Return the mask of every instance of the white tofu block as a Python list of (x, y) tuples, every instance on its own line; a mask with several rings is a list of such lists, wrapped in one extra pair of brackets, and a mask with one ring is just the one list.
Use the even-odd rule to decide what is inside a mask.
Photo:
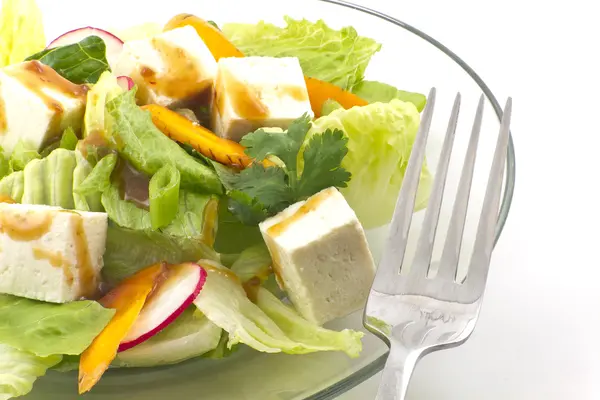
[(50, 302), (61, 303), (78, 300), (83, 297), (93, 297), (100, 281), (107, 230), (107, 213), (77, 212), (48, 206), (0, 203), (0, 293), (8, 294)]
[(161, 33), (149, 39), (130, 41), (125, 43), (121, 54), (114, 70), (115, 75), (125, 75), (130, 76), (138, 87), (137, 98), (139, 104), (157, 104), (167, 107), (184, 107), (192, 103), (204, 103), (203, 106), (210, 106), (212, 99), (212, 93), (217, 66), (216, 62), (210, 51), (193, 27), (186, 26)]
[(80, 129), (85, 109), (87, 87), (82, 85), (76, 85), (61, 77), (51, 68), (37, 61), (30, 61), (5, 67), (0, 70), (0, 146), (10, 154), (19, 140), (27, 141), (39, 150), (54, 139), (60, 136), (67, 127), (71, 126), (76, 130)]
[(334, 188), (328, 188), (316, 194), (304, 202), (298, 202), (275, 216), (266, 220), (260, 224), (260, 229), (273, 259), (274, 269), (278, 276), (278, 280), (286, 291), (297, 310), (308, 320), (321, 324), (346, 315), (363, 307), (368, 296), (376, 268), (368, 246), (364, 232), (355, 214), (339, 191)]
[(286, 130), (292, 122), (306, 113), (313, 117), (304, 77), (298, 59), (294, 57), (275, 58), (271, 57), (247, 57), (243, 58), (223, 58), (219, 60), (215, 89), (216, 100), (212, 112), (212, 130), (220, 136), (231, 140), (238, 141), (246, 134), (262, 127), (278, 127)]

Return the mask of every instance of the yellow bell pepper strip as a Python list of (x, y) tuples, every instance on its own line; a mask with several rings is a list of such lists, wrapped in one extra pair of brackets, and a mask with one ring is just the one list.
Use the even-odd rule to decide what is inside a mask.
[(223, 164), (239, 168), (244, 168), (249, 166), (254, 160), (246, 155), (243, 146), (236, 142), (219, 137), (209, 130), (193, 122), (181, 115), (167, 108), (154, 104), (141, 107), (145, 110), (149, 111), (153, 122), (156, 127), (167, 136), (178, 142), (188, 144), (205, 156)]
[(116, 309), (116, 313), (108, 324), (81, 355), (79, 369), (79, 395), (88, 392), (98, 382), (116, 356), (119, 345), (135, 322), (147, 299), (166, 274), (166, 264), (156, 264), (140, 271), (120, 284), (99, 301), (104, 307)]
[[(179, 14), (171, 19), (166, 25), (164, 29), (165, 31), (174, 29), (185, 26), (190, 26), (194, 28), (210, 50), (216, 61), (224, 57), (244, 57), (244, 54), (232, 44), (221, 31), (199, 17), (189, 14)], [(365, 100), (333, 84), (310, 77), (305, 77), (311, 108), (316, 118), (321, 116), (322, 107), (324, 102), (329, 99), (333, 99), (342, 105), (346, 109), (356, 106), (363, 106), (369, 104)]]

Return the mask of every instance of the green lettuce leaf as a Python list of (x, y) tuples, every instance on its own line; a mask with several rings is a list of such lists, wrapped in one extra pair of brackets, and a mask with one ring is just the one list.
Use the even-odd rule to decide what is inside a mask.
[(0, 194), (11, 198), (17, 202), (21, 202), (23, 196), (24, 190), (24, 175), (23, 171), (16, 171), (5, 177), (0, 180)]
[(52, 355), (45, 357), (39, 357), (27, 352), (13, 348), (4, 344), (0, 344), (0, 400), (7, 400), (12, 398), (26, 395), (32, 390), (33, 384), (37, 378), (45, 375), (47, 370), (60, 362), (62, 357), (61, 355)]
[(63, 135), (62, 135), (59, 143), (59, 147), (68, 150), (75, 150), (78, 142), (78, 138), (74, 131), (72, 127), (68, 127), (63, 133)]
[(202, 259), (219, 260), (219, 256), (213, 249), (196, 238), (178, 237), (151, 230), (135, 230), (123, 228), (110, 224), (108, 228), (107, 236), (106, 249), (104, 256), (104, 266), (102, 272), (104, 279), (110, 284), (115, 284), (127, 277), (148, 266), (161, 261), (165, 261), (173, 264), (183, 262), (195, 261)]
[[(221, 253), (236, 254), (241, 252), (246, 248), (263, 242), (262, 236), (257, 225), (247, 225), (243, 223), (234, 215), (230, 211), (227, 206), (228, 200), (223, 198), (219, 205), (218, 228), (214, 246), (215, 250)], [(0, 189), (2, 182), (0, 181)]]
[(37, 152), (36, 147), (27, 141), (19, 140), (15, 146), (11, 155), (9, 162), (10, 167), (12, 171), (20, 171), (25, 169), (25, 167), (30, 161), (41, 158), (40, 154)]
[(136, 105), (135, 98), (136, 88), (124, 93), (109, 101), (105, 107), (109, 116), (107, 120), (107, 135), (112, 146), (128, 161), (138, 170), (152, 176), (164, 165), (170, 164), (176, 167), (181, 175), (181, 187), (191, 190), (218, 194), (222, 193), (222, 186), (216, 173), (210, 168), (197, 161), (176, 143), (159, 131), (152, 122), (149, 112), (143, 110)]
[(104, 209), (101, 203), (101, 192), (94, 192), (87, 195), (81, 194), (79, 193), (80, 187), (93, 170), (92, 166), (84, 157), (80, 152), (76, 151), (76, 166), (73, 172), (73, 196), (75, 209), (83, 211), (88, 211), (103, 212)]
[(114, 154), (109, 154), (104, 157), (91, 169), (89, 173), (81, 183), (74, 188), (74, 191), (80, 194), (87, 195), (104, 192), (109, 189), (111, 185), (110, 178), (117, 162), (117, 156)]
[[(394, 99), (387, 103), (375, 103), (362, 107), (355, 107), (349, 110), (339, 109), (314, 121), (309, 136), (322, 133), (329, 129), (339, 129), (345, 132), (348, 137), (348, 152), (341, 165), (353, 175), (347, 187), (341, 190), (349, 204), (353, 208), (365, 229), (381, 226), (389, 222), (393, 213), (396, 201), (419, 125), (420, 117), (419, 113), (413, 104)], [(424, 208), (428, 199), (432, 182), (432, 176), (424, 164), (416, 200), (416, 210)]]
[(265, 22), (260, 22), (256, 24), (245, 24), (231, 23), (223, 25), (223, 33), (247, 56), (298, 57), (305, 75), (329, 82), (348, 90), (353, 88), (363, 80), (365, 70), (372, 56), (380, 49), (381, 45), (371, 39), (359, 36), (353, 27), (345, 27), (338, 31), (330, 28), (321, 20), (314, 23), (306, 20), (295, 20), (289, 17), (285, 17), (287, 26), (282, 28)]
[(151, 179), (149, 185), (149, 207), (151, 224), (153, 229), (158, 229), (170, 224), (177, 214), (179, 202), (180, 174), (178, 170), (173, 166), (169, 164), (162, 167)]
[(390, 85), (375, 81), (362, 81), (353, 89), (353, 93), (370, 103), (379, 102), (389, 102), (393, 99), (397, 99), (414, 104), (418, 111), (420, 112), (424, 109), (426, 102), (426, 96), (422, 94), (400, 90)]
[(43, 159), (36, 159), (29, 162), (25, 168), (24, 173), (24, 193), (21, 202), (25, 204), (41, 204), (61, 207), (67, 209), (74, 209), (73, 188), (73, 173), (76, 167), (77, 163), (75, 152), (59, 148), (55, 150), (47, 157)]
[(135, 203), (122, 199), (119, 187), (116, 183), (112, 183), (108, 189), (102, 193), (101, 200), (103, 206), (108, 215), (109, 219), (121, 227), (138, 230), (148, 230), (152, 229), (150, 218), (150, 214), (147, 210), (137, 207)]
[(21, 62), (29, 55), (45, 48), (46, 42), (44, 31), (42, 14), (35, 0), (3, 0), (0, 15), (0, 67)]
[(123, 89), (118, 85), (117, 77), (107, 70), (100, 75), (98, 82), (87, 92), (86, 110), (84, 115), (83, 130), (83, 136), (98, 135), (104, 137), (106, 133), (106, 119), (105, 114), (107, 101), (111, 100), (123, 93)]
[(264, 242), (259, 244), (246, 248), (232, 265), (231, 270), (240, 278), (242, 282), (246, 282), (257, 276), (262, 281), (266, 280), (268, 276), (272, 273), (271, 267), (272, 261), (270, 254)]
[(37, 60), (49, 66), (66, 79), (77, 84), (92, 83), (96, 83), (103, 72), (110, 70), (106, 56), (106, 46), (103, 40), (97, 36), (89, 36), (77, 43), (43, 50), (27, 58), (26, 61)]
[(112, 318), (115, 311), (111, 309), (105, 309), (99, 303), (92, 301), (78, 301), (62, 304), (56, 304), (32, 300), (9, 295), (0, 295), (0, 342), (20, 350), (29, 352), (41, 357), (45, 357), (56, 354), (81, 354)]
[(222, 329), (216, 326), (197, 310), (189, 308), (172, 323), (159, 333), (148, 340), (126, 351), (119, 353), (112, 365), (123, 367), (153, 367), (178, 363), (188, 359), (200, 356), (216, 348), (220, 341)]

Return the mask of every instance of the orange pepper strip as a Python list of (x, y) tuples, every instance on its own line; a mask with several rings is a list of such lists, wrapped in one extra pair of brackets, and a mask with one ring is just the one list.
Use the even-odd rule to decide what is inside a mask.
[(161, 277), (166, 273), (165, 264), (156, 264), (140, 271), (126, 280), (106, 295), (99, 301), (104, 307), (116, 309), (116, 313), (108, 324), (85, 351), (81, 354), (79, 372), (79, 395), (87, 392), (98, 382), (116, 356), (119, 345), (136, 320), (148, 297), (161, 281)]
[(236, 142), (219, 137), (209, 130), (199, 125), (195, 124), (191, 121), (183, 116), (162, 106), (152, 104), (141, 107), (150, 112), (154, 125), (167, 136), (178, 142), (188, 144), (203, 155), (223, 164), (240, 168), (249, 166), (254, 160), (245, 154), (243, 146)]
[[(217, 62), (222, 57), (244, 57), (243, 53), (232, 44), (222, 32), (204, 20), (196, 16), (188, 14), (180, 14), (171, 19), (166, 25), (164, 31), (186, 26), (192, 26), (203, 40), (211, 52)], [(319, 80), (315, 78), (305, 77), (308, 92), (312, 110), (316, 117), (320, 117), (323, 104), (327, 99), (332, 99), (338, 102), (346, 109), (356, 106), (363, 106), (369, 104), (365, 100), (349, 92), (344, 90), (333, 84)]]

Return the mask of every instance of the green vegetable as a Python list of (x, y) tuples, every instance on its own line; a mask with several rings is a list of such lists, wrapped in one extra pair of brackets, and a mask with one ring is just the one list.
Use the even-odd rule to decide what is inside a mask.
[(171, 223), (178, 211), (180, 179), (180, 175), (178, 169), (169, 164), (162, 167), (151, 179), (149, 185), (150, 217), (152, 228), (155, 230)]
[[(228, 349), (239, 343), (243, 343), (261, 352), (273, 353), (282, 352), (290, 354), (303, 354), (318, 351), (326, 351), (330, 350), (343, 351), (353, 357), (357, 356), (361, 349), (361, 333), (346, 330), (342, 332), (333, 332), (319, 327), (304, 320), (296, 313), (279, 302), (267, 289), (259, 288), (257, 293), (260, 298), (259, 306), (249, 300), (237, 276), (232, 277), (233, 271), (226, 274), (213, 270), (226, 268), (214, 263), (210, 263), (211, 269), (207, 269), (207, 279), (203, 288), (194, 303), (203, 314), (216, 325), (228, 332)], [(210, 262), (201, 260), (200, 265), (206, 265)], [(277, 319), (272, 319), (271, 315)]]
[(227, 207), (227, 199), (223, 199), (219, 205), (218, 227), (214, 247), (216, 251), (222, 254), (224, 253), (233, 254), (242, 252), (246, 248), (263, 242), (262, 236), (257, 225), (247, 225), (241, 222)]
[[(313, 140), (319, 134), (332, 129), (342, 130), (348, 136), (348, 152), (341, 165), (353, 175), (348, 187), (341, 190), (349, 204), (354, 209), (364, 228), (372, 228), (386, 224), (391, 218), (419, 125), (420, 116), (414, 104), (394, 99), (388, 103), (375, 103), (362, 107), (357, 107), (347, 110), (339, 109), (314, 121), (308, 136)], [(416, 210), (426, 207), (433, 178), (425, 165), (422, 171), (416, 202)]]
[(1, 179), (13, 172), (10, 165), (9, 159), (5, 154), (1, 146), (0, 149), (0, 179)]
[(124, 352), (119, 353), (112, 365), (123, 367), (153, 367), (173, 364), (202, 355), (216, 348), (220, 341), (222, 329), (216, 326), (197, 310), (189, 308), (172, 323), (159, 333), (148, 340)]
[(41, 158), (34, 145), (27, 141), (19, 140), (15, 146), (11, 155), (9, 162), (10, 169), (13, 171), (19, 171), (24, 170), (25, 167), (30, 161)]
[(223, 32), (245, 55), (252, 56), (298, 57), (305, 75), (336, 84), (345, 89), (352, 89), (363, 80), (365, 70), (372, 56), (380, 49), (381, 45), (371, 39), (359, 36), (353, 27), (345, 27), (338, 31), (330, 28), (321, 20), (314, 23), (306, 20), (295, 20), (289, 17), (285, 17), (287, 26), (283, 28), (264, 22), (256, 24), (242, 24), (232, 23), (223, 25)]
[(245, 282), (257, 276), (263, 282), (271, 273), (272, 260), (269, 251), (264, 243), (260, 243), (244, 250), (233, 264), (231, 270), (237, 274), (243, 282)]
[(12, 198), (15, 202), (20, 202), (23, 196), (24, 188), (24, 175), (23, 171), (19, 171), (9, 174), (11, 175), (6, 176), (0, 180), (0, 194)]
[(120, 226), (126, 228), (140, 230), (148, 230), (152, 228), (150, 218), (150, 213), (146, 210), (138, 207), (132, 202), (121, 199), (120, 189), (116, 183), (112, 183), (110, 187), (102, 193), (101, 200), (103, 206), (110, 220)]
[(341, 104), (336, 101), (332, 99), (327, 99), (324, 103), (322, 107), (321, 115), (323, 116), (328, 115), (334, 111), (343, 107)]
[(111, 284), (115, 284), (138, 271), (157, 262), (164, 261), (175, 264), (175, 263), (195, 261), (202, 259), (218, 260), (219, 256), (214, 250), (196, 238), (178, 237), (155, 231), (147, 230), (135, 230), (117, 227), (111, 224), (108, 228), (104, 265), (102, 272), (104, 279)]
[(27, 58), (26, 61), (37, 60), (49, 66), (66, 79), (76, 84), (93, 83), (97, 82), (102, 72), (110, 70), (106, 57), (106, 46), (104, 42), (100, 37), (94, 36), (90, 36), (85, 38), (78, 43), (43, 50)]
[(104, 71), (100, 76), (96, 84), (94, 84), (87, 94), (86, 108), (84, 117), (83, 128), (83, 137), (95, 134), (105, 136), (106, 126), (106, 116), (105, 118), (106, 103), (124, 92), (118, 84), (116, 76), (108, 71)]
[(136, 169), (149, 175), (154, 175), (164, 165), (170, 164), (177, 168), (181, 175), (181, 187), (192, 190), (218, 194), (222, 193), (222, 186), (214, 170), (197, 161), (177, 144), (157, 129), (152, 122), (149, 112), (143, 110), (136, 105), (135, 100), (135, 88), (107, 102), (106, 109), (109, 116), (107, 123), (107, 131), (110, 143), (119, 151), (120, 155), (132, 164)]
[(279, 166), (265, 167), (259, 163), (254, 163), (240, 173), (227, 178), (228, 183), (232, 189), (228, 194), (231, 200), (230, 209), (242, 222), (253, 224), (279, 212), (291, 204), (304, 199), (328, 187), (346, 187), (351, 174), (339, 165), (347, 152), (347, 139), (341, 130), (329, 130), (320, 135), (308, 139), (305, 150), (300, 158), (299, 154), (310, 128), (310, 119), (306, 114), (292, 123), (287, 132), (268, 131), (260, 129), (245, 136), (240, 143), (246, 147), (246, 153), (260, 162), (268, 156), (275, 156), (285, 164), (285, 169)]
[(350, 357), (355, 358), (359, 356), (362, 349), (361, 338), (365, 335), (361, 332), (345, 329), (339, 332), (323, 328), (302, 318), (295, 310), (284, 304), (265, 288), (259, 288), (258, 290), (256, 303), (260, 309), (268, 315), (282, 330), (290, 339), (303, 344), (307, 348), (317, 351), (345, 351)]
[(69, 127), (64, 131), (60, 141), (59, 147), (68, 150), (75, 150), (76, 146), (77, 146), (78, 138), (74, 131), (72, 127)]
[(47, 157), (43, 159), (36, 159), (28, 163), (24, 171), (24, 193), (21, 202), (25, 204), (41, 204), (61, 207), (67, 209), (74, 209), (73, 188), (73, 173), (77, 164), (75, 152), (59, 148), (55, 150)]
[(115, 311), (111, 309), (106, 309), (94, 301), (78, 301), (62, 304), (56, 304), (38, 301), (7, 295), (0, 295), (0, 342), (20, 350), (30, 352), (41, 357), (45, 357), (56, 354), (81, 354), (112, 318)]
[(80, 355), (64, 355), (61, 362), (52, 367), (52, 370), (63, 372), (67, 372), (74, 371), (79, 369), (80, 359)]
[(353, 89), (353, 93), (370, 103), (379, 102), (389, 102), (393, 99), (397, 99), (414, 104), (420, 113), (424, 109), (426, 102), (426, 96), (422, 94), (400, 90), (390, 85), (384, 83), (373, 81), (363, 81)]
[(111, 187), (110, 177), (117, 163), (117, 156), (114, 154), (109, 154), (102, 158), (93, 168), (85, 178), (77, 187), (74, 191), (79, 194), (86, 195), (91, 195), (99, 192), (101, 193), (107, 191)]
[(34, 0), (3, 0), (0, 15), (0, 67), (21, 62), (29, 55), (45, 48), (46, 42), (41, 12)]
[(82, 185), (88, 176), (94, 169), (90, 163), (86, 160), (80, 152), (76, 151), (76, 166), (73, 172), (73, 196), (75, 209), (83, 211), (90, 211), (103, 212), (104, 209), (101, 203), (101, 191), (91, 193), (87, 195), (81, 194), (79, 193), (81, 185)]
[(7, 400), (12, 398), (26, 395), (32, 390), (33, 384), (37, 378), (45, 375), (47, 370), (60, 362), (62, 357), (61, 355), (51, 355), (47, 357), (38, 357), (30, 353), (13, 348), (4, 344), (0, 344), (0, 399)]

